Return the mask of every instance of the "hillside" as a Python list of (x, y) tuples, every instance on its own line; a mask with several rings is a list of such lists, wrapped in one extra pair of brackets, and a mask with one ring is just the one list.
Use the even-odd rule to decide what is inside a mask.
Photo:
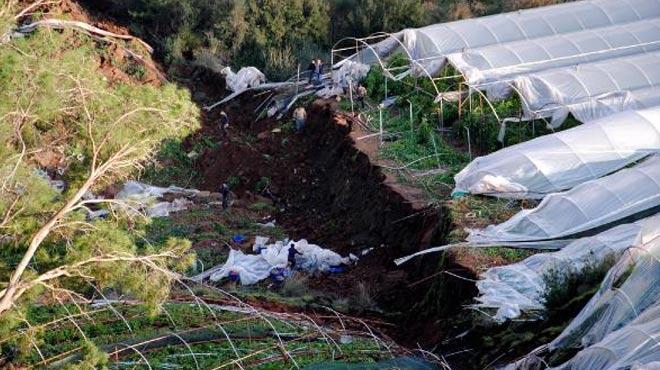
[[(564, 1), (483, 0), (475, 1), (270, 0), (220, 1), (188, 0), (91, 0), (31, 1), (7, 1), (0, 10), (0, 180), (0, 368), (129, 369), (495, 369), (524, 358), (521, 370), (563, 365), (578, 356), (581, 329), (601, 318), (582, 314), (608, 285), (625, 290), (629, 278), (644, 282), (634, 264), (609, 244), (623, 243), (624, 236), (599, 233), (622, 227), (625, 237), (655, 230), (654, 223), (638, 224), (657, 213), (657, 207), (608, 222), (555, 241), (551, 237), (509, 242), (469, 243), (473, 234), (544, 207), (542, 197), (510, 197), (458, 187), (459, 174), (492, 155), (503, 166), (529, 148), (526, 143), (587, 126), (574, 114), (535, 117), (520, 125), (528, 108), (519, 94), (497, 99), (470, 86), (454, 64), (448, 63), (433, 77), (415, 73), (411, 65), (426, 66), (400, 50), (375, 61), (357, 80), (366, 92), (358, 99), (355, 83), (332, 80), (344, 70), (327, 68), (346, 44), (351, 63), (362, 56), (360, 47), (380, 44), (351, 37), (552, 4)], [(267, 78), (244, 91), (232, 91), (230, 71), (255, 65)], [(507, 280), (534, 288), (541, 305), (519, 308), (516, 300), (527, 291), (499, 297)], [(324, 59), (327, 70), (315, 82), (305, 69), (311, 58)], [(561, 252), (565, 246), (593, 248), (575, 263)], [(571, 164), (555, 150), (531, 158), (542, 168), (544, 156)], [(398, 259), (440, 246), (440, 253), (428, 253), (396, 265)], [(293, 111), (305, 108), (305, 126), (297, 130)], [(566, 333), (568, 345), (549, 351), (547, 345)], [(504, 308), (482, 302), (489, 293), (504, 301)], [(620, 166), (625, 172), (644, 162), (641, 155)], [(582, 225), (563, 215), (549, 225)], [(654, 289), (638, 300), (654, 302)], [(577, 316), (586, 321), (570, 332)], [(536, 260), (544, 270), (528, 272)], [(596, 313), (616, 308), (605, 302)], [(521, 174), (530, 165), (510, 167)], [(220, 127), (226, 113), (229, 125)], [(558, 116), (561, 127), (550, 124)]]

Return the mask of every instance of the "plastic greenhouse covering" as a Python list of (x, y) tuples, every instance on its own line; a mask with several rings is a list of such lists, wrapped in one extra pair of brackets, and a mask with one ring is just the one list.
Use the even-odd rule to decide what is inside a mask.
[(627, 56), (565, 68), (555, 69), (518, 77), (514, 81), (514, 86), (521, 98), (525, 117), (531, 119), (542, 117), (552, 117), (552, 127), (558, 127), (571, 112), (579, 121), (585, 122), (627, 109), (639, 109), (651, 107), (660, 103), (660, 52), (651, 52), (631, 56)]
[(655, 238), (639, 248), (631, 248), (624, 256), (609, 272), (599, 290), (561, 335), (550, 344), (551, 350), (563, 347), (586, 347), (571, 360), (558, 368), (563, 369), (579, 368), (590, 369), (618, 369), (660, 361), (660, 238)]
[(621, 112), (590, 123), (514, 145), (482, 157), (477, 158), (455, 176), (456, 188), (454, 194), (467, 193), (518, 198), (541, 198), (546, 194), (568, 189), (584, 182), (611, 173), (639, 160), (652, 153), (660, 152), (660, 107), (645, 110)]
[(572, 237), (577, 234), (619, 221), (627, 217), (650, 211), (660, 205), (660, 156), (653, 156), (634, 166), (604, 177), (586, 182), (566, 192), (556, 193), (546, 196), (537, 207), (521, 211), (505, 222), (497, 225), (491, 225), (483, 229), (469, 230), (468, 242), (474, 245), (515, 245), (522, 242), (530, 246), (535, 243), (542, 247), (549, 240)]
[(628, 23), (660, 16), (660, 0), (589, 0), (519, 11), (434, 25), (416, 29), (403, 30), (403, 42), (414, 60), (420, 61), (431, 75), (436, 74), (445, 65), (445, 56), (451, 53), (492, 45), (562, 34)]
[(660, 49), (660, 17), (627, 24), (551, 36), (536, 39), (493, 45), (448, 55), (448, 61), (462, 73), (467, 84), (486, 91), (490, 99), (500, 99), (506, 97), (512, 91), (509, 81), (517, 76), (554, 68), (558, 68), (609, 59), (617, 57), (653, 51)]
[(547, 289), (546, 279), (549, 275), (559, 283), (569, 274), (580, 272), (586, 268), (603, 263), (608, 258), (617, 258), (630, 247), (643, 245), (653, 239), (660, 236), (660, 214), (634, 223), (621, 225), (593, 236), (578, 239), (559, 251), (533, 255), (520, 262), (509, 265), (493, 267), (482, 273), (477, 284), (480, 294), (476, 307), (496, 309), (495, 320), (502, 321), (519, 317), (523, 311), (544, 310), (544, 295)]

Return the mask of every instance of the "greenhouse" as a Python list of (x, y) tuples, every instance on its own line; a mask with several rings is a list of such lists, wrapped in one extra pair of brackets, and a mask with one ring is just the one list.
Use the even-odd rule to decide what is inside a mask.
[(471, 229), (467, 239), (471, 244), (506, 245), (515, 245), (524, 241), (529, 247), (534, 242), (541, 246), (549, 240), (572, 237), (580, 233), (619, 221), (627, 217), (656, 209), (660, 204), (660, 156), (654, 156), (639, 164), (602, 178), (585, 182), (566, 192), (550, 194), (535, 208), (522, 210), (507, 221), (498, 225), (491, 225), (483, 229)]
[(607, 0), (598, 0), (594, 1), (583, 1), (491, 16), (433, 25), (417, 29), (403, 31), (403, 42), (413, 59), (419, 61), (430, 75), (437, 74), (443, 66), (447, 55), (454, 52), (522, 40), (530, 40), (546, 36), (557, 35), (627, 23), (660, 16), (660, 3), (655, 0), (613, 1)]
[[(398, 81), (410, 75), (429, 79), (442, 112), (444, 102), (458, 103), (459, 113), (467, 107), (473, 109), (472, 95), (477, 95), (479, 107), (486, 104), (502, 128), (501, 137), (507, 122), (542, 120), (550, 127), (556, 128), (571, 114), (582, 123), (627, 109), (643, 109), (660, 104), (657, 52), (660, 48), (660, 1), (654, 0), (615, 1), (614, 0), (572, 2), (551, 6), (402, 30), (394, 34), (378, 33), (368, 37), (343, 39), (336, 44), (332, 52), (332, 63), (337, 70), (349, 61), (382, 67), (387, 77)], [(507, 97), (511, 91), (516, 92), (522, 113), (508, 116), (499, 111), (494, 102)], [(389, 66), (387, 60), (400, 54), (408, 60), (408, 66)]]
[(552, 117), (552, 127), (559, 127), (570, 113), (580, 121), (585, 122), (627, 109), (641, 109), (651, 107), (660, 103), (660, 51), (610, 59), (605, 61), (546, 71), (516, 78), (514, 85), (522, 99), (526, 118)]
[(518, 198), (541, 198), (547, 194), (571, 188), (586, 181), (606, 175), (629, 165), (652, 153), (660, 152), (660, 107), (652, 109), (622, 112), (596, 121), (505, 148), (474, 160), (455, 176), (455, 194), (469, 193)]
[(660, 50), (660, 18), (653, 18), (627, 24), (570, 33), (489, 46), (447, 55), (449, 61), (465, 78), (465, 83), (475, 88), (486, 91), (490, 99), (503, 99), (513, 91), (510, 83), (515, 77), (554, 68), (558, 68), (610, 59), (623, 56)]

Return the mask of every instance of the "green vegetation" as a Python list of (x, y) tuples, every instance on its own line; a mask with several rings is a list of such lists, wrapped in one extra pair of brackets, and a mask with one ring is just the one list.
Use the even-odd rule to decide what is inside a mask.
[[(101, 193), (108, 185), (137, 174), (162, 141), (183, 137), (198, 126), (198, 112), (187, 92), (169, 83), (158, 87), (143, 84), (137, 79), (130, 81), (110, 80), (98, 68), (105, 44), (98, 44), (90, 37), (71, 31), (54, 32), (41, 29), (26, 37), (13, 40), (10, 47), (0, 47), (0, 142), (0, 173), (3, 180), (0, 192), (0, 207), (2, 235), (0, 254), (0, 340), (13, 356), (21, 356), (24, 348), (15, 336), (16, 330), (30, 324), (28, 310), (38, 302), (56, 305), (100, 294), (122, 294), (147, 304), (147, 312), (155, 315), (161, 301), (168, 297), (174, 272), (186, 271), (194, 257), (187, 253), (190, 242), (177, 238), (166, 238), (154, 243), (142, 243), (148, 224), (143, 218), (127, 214), (107, 201), (82, 197), (87, 192)], [(109, 207), (113, 212), (105, 219), (88, 220), (87, 209), (97, 209)], [(21, 340), (39, 341), (40, 334), (54, 334), (35, 330)], [(55, 191), (47, 177), (64, 182), (64, 191)], [(89, 346), (88, 362), (102, 361), (102, 357)], [(111, 61), (118, 69), (123, 61)], [(74, 308), (71, 314), (80, 314), (80, 309)]]
[[(222, 310), (201, 304), (183, 303), (166, 303), (161, 306), (163, 312), (152, 317), (142, 307), (118, 304), (114, 306), (84, 307), (90, 315), (75, 318), (75, 324), (69, 320), (53, 321), (53, 317), (64, 317), (70, 312), (78, 309), (75, 305), (52, 306), (34, 306), (26, 314), (33, 327), (24, 331), (12, 333), (15, 340), (25, 340), (25, 334), (29, 331), (38, 331), (42, 333), (40, 341), (36, 343), (25, 342), (26, 350), (20, 358), (16, 360), (15, 365), (70, 365), (77, 369), (107, 368), (120, 369), (139, 369), (148, 368), (144, 361), (148, 361), (152, 369), (169, 367), (206, 369), (229, 364), (238, 357), (244, 357), (240, 362), (245, 368), (278, 369), (294, 361), (303, 366), (308, 364), (335, 359), (340, 356), (353, 362), (370, 361), (387, 358), (372, 339), (354, 334), (351, 343), (331, 345), (315, 330), (313, 325), (303, 325), (271, 316), (250, 315)], [(126, 349), (126, 344), (133, 344), (136, 350)], [(283, 350), (289, 351), (291, 358), (283, 355)]]
[(287, 78), (294, 74), (299, 62), (305, 69), (312, 58), (319, 57), (329, 60), (328, 52), (335, 41), (348, 36), (364, 36), (381, 31), (394, 32), (406, 27), (426, 25), (431, 22), (427, 8), (435, 6), (433, 1), (413, 0), (263, 0), (218, 1), (196, 0), (110, 0), (103, 2), (89, 2), (90, 5), (107, 14), (126, 21), (133, 32), (154, 44), (163, 60), (168, 64), (189, 64), (203, 66), (217, 72), (225, 65), (237, 66), (254, 65), (261, 69), (272, 79)]

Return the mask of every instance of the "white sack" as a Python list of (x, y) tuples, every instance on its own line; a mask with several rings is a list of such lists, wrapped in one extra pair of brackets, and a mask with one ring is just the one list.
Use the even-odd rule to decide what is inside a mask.
[(293, 244), (295, 249), (301, 254), (296, 254), (296, 268), (312, 273), (319, 271), (328, 271), (330, 267), (350, 263), (349, 258), (343, 258), (338, 254), (330, 250), (308, 243), (304, 238), (297, 242), (293, 241), (278, 241), (272, 244), (264, 244), (269, 238), (258, 237), (253, 248), (259, 254), (245, 254), (241, 251), (231, 250), (228, 258), (224, 265), (218, 268), (214, 268), (205, 273), (198, 275), (195, 279), (201, 280), (208, 276), (211, 281), (218, 281), (228, 276), (231, 271), (238, 273), (242, 285), (251, 285), (269, 277), (271, 271), (276, 268), (286, 268), (288, 264), (288, 253), (290, 245)]
[(456, 187), (453, 194), (467, 193), (492, 195), (500, 197), (523, 198), (541, 198), (547, 194), (571, 188), (586, 181), (600, 177), (618, 170), (651, 154), (660, 152), (660, 107), (650, 109), (622, 112), (590, 123), (552, 134), (539, 137), (529, 141), (508, 147), (474, 160), (455, 176)]
[(221, 71), (225, 77), (227, 87), (232, 91), (236, 92), (244, 90), (251, 87), (256, 87), (262, 84), (266, 81), (265, 75), (255, 67), (243, 67), (236, 73), (233, 72), (230, 67), (226, 67)]
[(256, 283), (269, 277), (270, 273), (273, 268), (273, 266), (260, 255), (246, 255), (241, 251), (231, 249), (228, 258), (222, 268), (210, 275), (209, 279), (212, 281), (218, 281), (228, 276), (231, 271), (235, 272), (239, 274), (241, 283), (244, 285), (251, 285)]
[(552, 272), (554, 278), (565, 278), (568, 274), (582, 271), (586, 268), (603, 262), (607, 258), (613, 257), (617, 258), (630, 247), (641, 245), (656, 237), (660, 236), (660, 214), (634, 223), (621, 225), (591, 237), (580, 238), (559, 251), (555, 252), (535, 254), (518, 263), (490, 268), (480, 275), (481, 280), (476, 283), (480, 294), (477, 299), (480, 303), (474, 306), (479, 307), (498, 309), (494, 319), (500, 322), (520, 316), (521, 311), (536, 310), (545, 310), (544, 294), (547, 290), (545, 277)]
[(537, 242), (542, 245), (544, 241), (570, 237), (578, 233), (587, 231), (660, 206), (660, 156), (653, 156), (641, 163), (608, 176), (586, 182), (566, 192), (551, 194), (545, 197), (536, 208), (523, 210), (505, 222), (498, 225), (491, 225), (483, 229), (469, 230), (468, 242), (477, 245), (481, 244), (514, 245), (519, 242)]

